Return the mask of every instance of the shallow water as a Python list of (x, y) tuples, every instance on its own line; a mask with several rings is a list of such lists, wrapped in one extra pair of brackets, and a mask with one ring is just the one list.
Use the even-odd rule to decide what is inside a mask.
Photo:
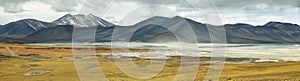
[[(159, 52), (162, 54), (160, 55), (173, 56), (179, 55), (182, 56), (205, 57), (215, 56), (217, 56), (216, 55), (228, 57), (232, 57), (251, 58), (257, 58), (272, 59), (276, 59), (290, 61), (300, 61), (300, 45), (298, 44), (208, 44), (210, 43), (197, 44), (177, 43), (178, 42), (166, 43), (139, 43), (133, 42), (129, 43), (113, 42), (115, 43), (108, 42), (104, 42), (106, 43), (42, 43), (26, 44), (28, 45), (49, 46), (65, 46), (70, 47), (68, 46), (85, 47), (93, 47), (114, 48), (125, 48), (146, 49), (153, 49), (154, 51), (149, 53), (157, 53), (156, 49), (160, 49), (171, 50), (173, 51), (165, 51)], [(211, 50), (214, 50), (221, 51), (221, 54), (218, 54)], [(189, 49), (189, 51), (182, 52), (182, 50), (186, 50), (184, 49)], [(218, 47), (223, 47), (219, 49), (213, 49)], [(223, 48), (226, 51), (222, 51)], [(145, 53), (140, 53), (143, 54)]]

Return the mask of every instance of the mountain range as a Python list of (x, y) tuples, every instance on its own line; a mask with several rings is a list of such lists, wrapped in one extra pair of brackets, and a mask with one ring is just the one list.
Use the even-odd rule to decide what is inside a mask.
[[(75, 15), (68, 14), (52, 22), (45, 22), (37, 20), (31, 19), (26, 19), (14, 22), (9, 23), (5, 25), (0, 26), (0, 41), (10, 43), (39, 43), (62, 42), (70, 42), (75, 39), (79, 42), (87, 42), (85, 41), (94, 42), (127, 41), (136, 42), (176, 42), (177, 40), (175, 36), (186, 39), (188, 43), (192, 37), (189, 37), (192, 32), (188, 32), (181, 34), (175, 34), (170, 31), (181, 32), (184, 30), (188, 30), (187, 28), (188, 24), (196, 35), (197, 42), (202, 43), (210, 43), (211, 39), (209, 30), (212, 30), (216, 32), (221, 32), (220, 28), (221, 29), (225, 29), (226, 37), (226, 41), (229, 43), (300, 43), (300, 26), (296, 24), (277, 22), (273, 21), (261, 26), (255, 26), (247, 24), (240, 23), (236, 24), (226, 24), (222, 26), (216, 26), (208, 24), (197, 22), (193, 20), (178, 16), (170, 18), (166, 17), (156, 16), (145, 20), (130, 26), (121, 26), (115, 25), (99, 17), (92, 15), (81, 15), (83, 14)], [(90, 35), (92, 31), (96, 35), (91, 35)], [(93, 38), (93, 37), (88, 36), (94, 36), (94, 40), (89, 38)]]

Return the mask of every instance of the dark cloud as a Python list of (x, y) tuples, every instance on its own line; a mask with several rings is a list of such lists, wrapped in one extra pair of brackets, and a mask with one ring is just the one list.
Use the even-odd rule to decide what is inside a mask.
[(51, 5), (51, 8), (56, 11), (59, 12), (69, 12), (76, 11), (75, 8), (76, 7), (80, 5), (84, 0), (0, 0), (0, 7), (3, 7), (4, 8), (4, 12), (11, 13), (20, 13), (24, 11), (24, 10), (21, 5), (27, 2), (32, 1), (38, 1), (43, 2), (47, 4)]
[[(210, 0), (212, 1), (215, 3), (218, 9), (245, 9), (252, 10), (261, 9), (259, 5), (261, 5), (270, 6), (266, 9), (271, 9), (275, 7), (275, 5), (277, 9), (281, 9), (284, 10), (284, 9), (293, 7), (296, 8), (300, 8), (300, 0), (245, 0)], [(19, 13), (24, 11), (24, 10), (20, 5), (26, 2), (31, 1), (41, 1), (45, 3), (50, 4), (52, 9), (58, 12), (69, 12), (76, 11), (75, 7), (77, 7), (81, 4), (83, 4), (85, 0), (0, 0), (0, 6), (3, 7), (5, 12), (12, 13)], [(190, 10), (191, 6), (184, 0), (115, 0), (118, 2), (134, 2), (140, 4), (146, 4), (144, 5), (152, 4), (171, 5), (180, 6), (181, 8), (179, 9), (183, 11), (186, 10)], [(213, 7), (210, 5), (206, 5), (208, 4), (204, 2), (209, 0), (187, 0), (193, 3), (197, 3), (197, 7), (202, 8), (206, 8)], [(278, 7), (282, 7), (283, 8), (278, 8)], [(90, 0), (87, 0), (87, 1), (91, 1)], [(95, 0), (91, 0), (92, 1), (94, 1)], [(100, 6), (102, 5), (97, 5)]]
[(76, 11), (75, 7), (76, 7), (80, 6), (78, 5), (83, 3), (81, 2), (85, 0), (44, 0), (42, 1), (48, 4), (50, 4), (52, 9), (58, 12), (71, 12)]
[[(244, 9), (246, 6), (246, 8), (249, 7), (254, 10), (256, 9), (260, 9), (258, 5), (259, 5), (263, 4), (267, 6), (272, 6), (269, 8), (276, 7), (282, 7), (282, 9), (287, 7), (287, 6), (291, 7), (295, 7), (300, 8), (298, 5), (299, 5), (300, 1), (298, 0), (246, 0), (248, 1), (242, 0), (213, 0), (218, 8), (231, 8), (236, 9), (240, 8)], [(257, 8), (252, 8), (255, 7)]]
[(163, 4), (165, 5), (168, 4), (166, 5), (171, 4), (175, 4), (180, 3), (184, 0), (170, 0), (172, 1), (168, 0), (118, 0), (116, 1), (125, 2), (134, 2), (142, 4)]
[(28, 1), (32, 1), (30, 0), (0, 0), (0, 6), (4, 8), (4, 12), (13, 13), (19, 13), (24, 11), (24, 9), (23, 8), (18, 5), (20, 5)]
[[(282, 9), (286, 8), (286, 6), (294, 7), (299, 8), (300, 8), (300, 0), (186, 0), (192, 3), (197, 3), (197, 7), (202, 8), (209, 8), (213, 6), (211, 5), (209, 5), (205, 2), (210, 1), (214, 2), (214, 3), (218, 9), (225, 9), (223, 8), (232, 9), (251, 9), (255, 10), (256, 9), (261, 9), (259, 8), (254, 8), (258, 5), (263, 4), (270, 6), (284, 7)], [(190, 8), (189, 3), (188, 3), (184, 0), (118, 0), (120, 1), (127, 2), (129, 1), (147, 5), (148, 4), (156, 4), (171, 5), (175, 5), (183, 7), (189, 7), (185, 9), (187, 9)]]
[[(5, 14), (0, 13), (3, 17), (10, 16), (5, 21), (4, 20), (0, 21), (0, 22), (7, 22), (15, 18), (11, 16), (16, 15), (15, 13), (19, 13), (25, 16), (23, 17), (29, 17), (25, 14), (34, 14), (36, 17), (36, 11), (32, 10), (30, 13), (30, 9), (24, 9), (22, 5), (27, 2), (34, 1), (49, 4), (40, 8), (42, 9), (46, 9), (45, 13), (51, 12), (52, 14), (46, 14), (50, 18), (55, 17), (53, 14), (59, 14), (58, 12), (71, 12), (77, 13), (77, 12), (86, 14), (93, 13), (92, 14), (105, 12), (107, 7), (113, 5), (120, 5), (122, 6), (117, 6), (110, 11), (113, 12), (108, 15), (113, 18), (106, 18), (112, 20), (116, 20), (121, 19), (122, 15), (133, 10), (137, 7), (141, 7), (144, 5), (155, 5), (155, 4), (168, 6), (169, 8), (176, 9), (176, 11), (184, 15), (179, 15), (191, 18), (195, 18), (201, 20), (201, 19), (194, 15), (198, 14), (193, 10), (196, 8), (203, 11), (201, 15), (211, 15), (210, 12), (215, 10), (211, 8), (217, 8), (219, 13), (215, 13), (222, 16), (224, 20), (230, 23), (241, 22), (251, 22), (261, 24), (271, 20), (274, 21), (283, 21), (290, 22), (299, 23), (299, 19), (300, 7), (300, 0), (0, 0), (0, 6), (3, 10)], [(111, 4), (110, 5), (111, 1), (116, 1), (117, 4)], [(207, 3), (209, 2), (214, 2), (215, 6)], [(21, 13), (27, 10), (28, 10), (28, 13)], [(84, 5), (83, 8), (79, 6)], [(191, 6), (192, 3), (195, 6)], [(50, 5), (51, 8), (47, 7)], [(191, 4), (187, 3), (190, 2)]]

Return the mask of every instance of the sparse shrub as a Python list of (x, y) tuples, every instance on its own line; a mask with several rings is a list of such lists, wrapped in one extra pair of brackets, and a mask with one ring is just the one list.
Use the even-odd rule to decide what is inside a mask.
[(38, 64), (29, 64), (29, 66), (33, 67), (40, 66), (42, 65)]

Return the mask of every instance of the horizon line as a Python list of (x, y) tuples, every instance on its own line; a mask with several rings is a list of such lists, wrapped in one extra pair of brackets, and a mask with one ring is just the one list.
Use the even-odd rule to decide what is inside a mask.
[[(256, 25), (245, 23), (238, 22), (236, 23), (225, 23), (227, 24), (222, 23), (222, 25), (216, 25), (208, 23), (202, 22), (197, 21), (186, 17), (183, 17), (178, 15), (176, 16), (169, 17), (163, 16), (153, 16), (146, 19), (138, 22), (138, 23), (152, 18), (154, 17), (158, 17), (169, 18), (180, 17), (194, 21), (200, 23), (208, 25), (220, 26), (231, 25), (241, 24), (245, 24), (253, 26), (263, 26), (269, 23), (273, 22), (278, 23), (291, 24), (300, 26), (300, 24), (291, 23), (289, 22), (273, 21), (269, 21), (264, 24), (260, 25)], [(100, 18), (106, 21), (108, 20), (106, 20), (101, 17), (95, 15), (91, 13), (89, 14), (74, 14), (68, 13), (60, 17), (59, 18), (52, 21), (45, 21), (37, 19), (31, 18), (23, 18), (13, 21), (9, 22), (5, 24), (0, 24), (0, 26), (3, 26), (11, 23), (20, 21), (25, 20), (35, 20), (43, 22), (52, 23), (56, 20), (57, 20), (67, 15), (77, 16), (78, 15), (82, 15), (87, 16), (92, 15)], [(124, 25), (119, 25), (115, 23), (108, 21), (109, 22), (119, 26), (123, 26)]]

